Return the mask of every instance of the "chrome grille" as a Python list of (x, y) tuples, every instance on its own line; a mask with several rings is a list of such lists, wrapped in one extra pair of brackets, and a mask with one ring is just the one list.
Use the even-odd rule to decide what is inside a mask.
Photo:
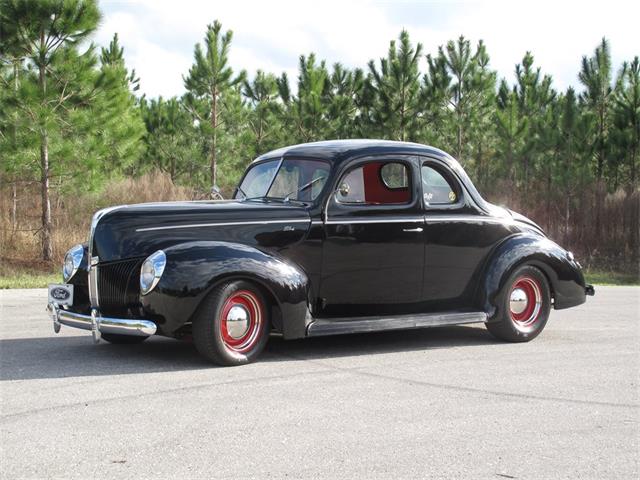
[(92, 309), (93, 308), (99, 308), (98, 281), (98, 257), (93, 257), (89, 256), (90, 260), (89, 264), (88, 277), (89, 296)]

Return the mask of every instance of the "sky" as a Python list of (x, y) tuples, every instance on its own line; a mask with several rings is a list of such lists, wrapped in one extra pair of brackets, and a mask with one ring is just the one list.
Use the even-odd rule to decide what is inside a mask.
[[(486, 43), (492, 66), (500, 76), (513, 83), (515, 66), (527, 51), (531, 51), (543, 72), (553, 76), (555, 89), (563, 90), (570, 86), (580, 89), (577, 76), (582, 56), (591, 54), (604, 35), (610, 42), (613, 62), (616, 72), (623, 61), (640, 54), (640, 2), (611, 0), (596, 2), (546, 1), (380, 1), (370, 0), (264, 1), (144, 0), (101, 0), (103, 19), (93, 40), (100, 46), (106, 46), (116, 31), (124, 48), (127, 67), (134, 68), (141, 81), (141, 92), (150, 97), (181, 95), (184, 91), (183, 77), (192, 64), (195, 43), (202, 41), (208, 24), (218, 19), (225, 29), (234, 31), (229, 61), (235, 70), (245, 69), (250, 75), (258, 69), (277, 74), (285, 71), (295, 85), (299, 55), (314, 52), (329, 65), (339, 61), (347, 66), (366, 68), (367, 61), (385, 56), (391, 40), (397, 38), (402, 29), (406, 29), (414, 43), (423, 43), (424, 53), (436, 53), (438, 47), (462, 34), (475, 45), (481, 39)], [(421, 70), (426, 71), (426, 60), (421, 59)]]

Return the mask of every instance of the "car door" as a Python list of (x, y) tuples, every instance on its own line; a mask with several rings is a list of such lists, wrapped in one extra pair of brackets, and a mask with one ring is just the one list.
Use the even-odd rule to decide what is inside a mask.
[(329, 196), (324, 219), (323, 265), (320, 292), (323, 313), (329, 316), (357, 316), (408, 312), (413, 304), (419, 301), (422, 293), (424, 258), (424, 220), (421, 209), (418, 164), (416, 157), (396, 156), (363, 159), (351, 164), (340, 176), (333, 193)]
[(457, 176), (445, 163), (435, 159), (424, 158), (421, 163), (420, 171), (425, 224), (425, 259), (423, 296), (429, 310), (458, 310), (472, 307), (476, 287), (480, 280), (478, 276), (485, 259), (497, 242), (509, 235), (509, 228), (501, 222), (481, 211), (475, 205)]

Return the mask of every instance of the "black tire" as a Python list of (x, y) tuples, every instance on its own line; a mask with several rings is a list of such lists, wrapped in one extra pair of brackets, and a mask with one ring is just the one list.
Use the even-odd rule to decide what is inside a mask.
[(147, 339), (147, 336), (139, 336), (118, 334), (102, 333), (101, 338), (106, 341), (113, 344), (137, 344), (141, 343)]
[[(496, 317), (490, 322), (485, 324), (489, 332), (494, 336), (499, 339), (511, 342), (527, 342), (537, 337), (543, 330), (548, 320), (551, 307), (551, 296), (548, 282), (544, 274), (538, 269), (528, 264), (520, 267), (513, 273), (505, 284), (497, 299), (498, 303)], [(514, 307), (511, 306), (511, 294), (517, 290), (521, 291), (514, 294)]]
[[(219, 365), (227, 366), (242, 365), (252, 362), (257, 358), (264, 348), (268, 339), (269, 327), (268, 305), (260, 290), (252, 283), (245, 281), (231, 281), (218, 286), (207, 295), (194, 317), (192, 324), (193, 341), (199, 353), (208, 360)], [(239, 312), (239, 318), (247, 318), (246, 322), (241, 321), (234, 325), (238, 325), (234, 331), (227, 326), (227, 320), (233, 317), (231, 310), (236, 307), (240, 308), (234, 312)]]

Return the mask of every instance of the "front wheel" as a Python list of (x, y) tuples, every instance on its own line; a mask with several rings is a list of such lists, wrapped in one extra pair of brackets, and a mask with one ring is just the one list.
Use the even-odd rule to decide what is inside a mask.
[(498, 297), (498, 314), (495, 320), (485, 324), (489, 332), (498, 339), (514, 342), (527, 342), (538, 336), (544, 328), (549, 318), (551, 303), (550, 289), (546, 278), (540, 270), (532, 266), (526, 265), (517, 269), (505, 284)]
[(192, 326), (193, 338), (194, 343), (199, 353), (209, 360), (220, 365), (228, 366), (245, 364), (254, 361), (264, 348), (268, 339), (269, 322), (264, 297), (258, 288), (251, 283), (244, 281), (232, 281), (221, 285), (212, 290), (205, 299), (195, 315)]

